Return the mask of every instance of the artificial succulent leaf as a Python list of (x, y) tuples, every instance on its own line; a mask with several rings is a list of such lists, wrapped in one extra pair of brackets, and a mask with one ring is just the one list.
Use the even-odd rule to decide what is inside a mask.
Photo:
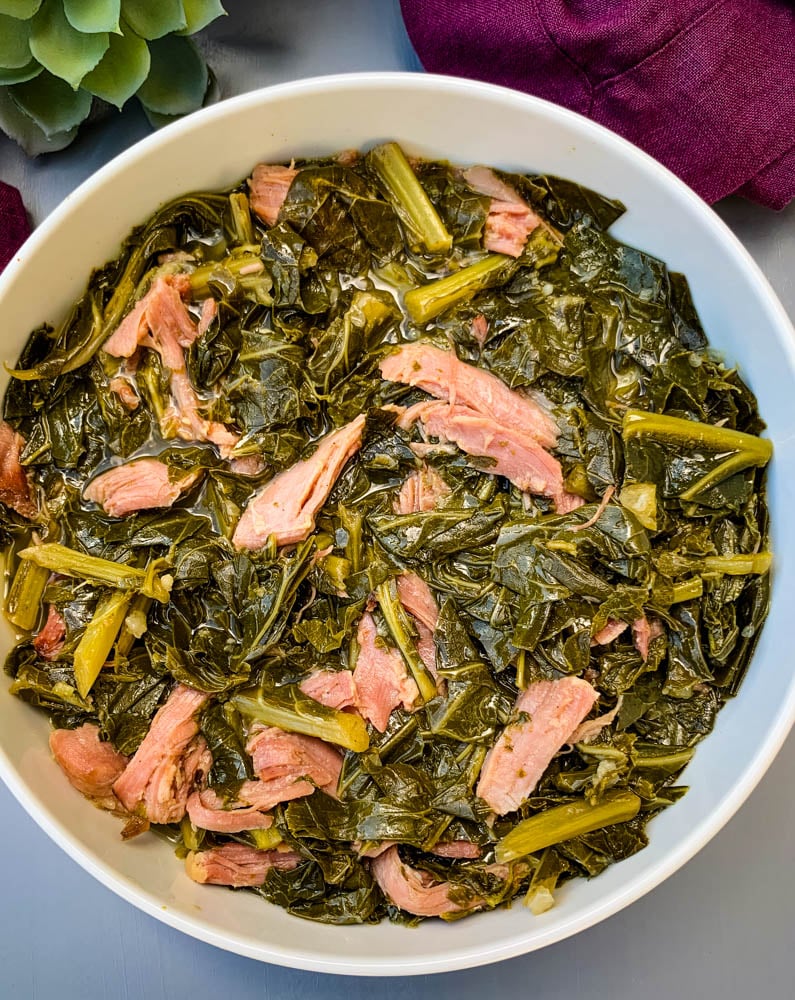
[(207, 90), (209, 77), (206, 64), (192, 41), (185, 37), (171, 36), (153, 40), (149, 46), (151, 61), (150, 73), (137, 92), (137, 96), (147, 111), (160, 115), (184, 115), (202, 106)]
[(149, 72), (151, 62), (148, 45), (128, 27), (124, 26), (121, 34), (111, 35), (109, 47), (99, 64), (85, 76), (82, 82), (83, 89), (121, 109), (125, 102), (134, 95), (146, 78)]
[(185, 28), (187, 21), (182, 0), (121, 0), (121, 16), (139, 36), (148, 40), (158, 39)]
[(88, 34), (102, 32), (117, 32), (121, 29), (119, 24), (120, 12), (120, 0), (64, 0), (64, 12), (67, 19), (73, 28), (81, 33)]
[(46, 0), (32, 21), (30, 44), (32, 54), (49, 72), (67, 82), (73, 89), (77, 89), (86, 73), (97, 65), (108, 48), (109, 38), (107, 31), (86, 35), (75, 29), (66, 17), (62, 0)]
[(92, 102), (91, 94), (81, 89), (75, 90), (63, 80), (45, 71), (30, 81), (16, 85), (9, 91), (13, 100), (21, 111), (30, 117), (42, 130), (48, 138), (75, 128), (89, 115)]

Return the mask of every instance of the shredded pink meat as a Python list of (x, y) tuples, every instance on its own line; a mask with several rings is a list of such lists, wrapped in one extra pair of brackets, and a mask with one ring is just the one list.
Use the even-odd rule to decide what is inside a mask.
[(402, 485), (397, 496), (395, 504), (395, 511), (398, 515), (433, 510), (441, 499), (450, 494), (450, 488), (436, 470), (429, 466), (423, 464), (423, 468), (411, 472)]
[(36, 651), (43, 659), (51, 660), (55, 658), (63, 647), (66, 633), (65, 622), (60, 612), (51, 604), (48, 609), (48, 614), (44, 625), (34, 639), (33, 644)]
[(151, 823), (168, 823), (179, 822), (185, 814), (187, 800), (197, 775), (208, 771), (211, 764), (205, 742), (198, 734), (199, 728), (196, 716), (208, 699), (208, 695), (178, 684), (174, 688), (165, 704), (158, 709), (147, 734), (124, 772), (114, 785), (115, 794), (129, 812), (143, 811)]
[(264, 461), (260, 455), (248, 455), (230, 460), (230, 468), (233, 473), (246, 476), (256, 476), (263, 472), (266, 466)]
[(450, 899), (451, 884), (446, 882), (434, 883), (429, 874), (410, 867), (401, 860), (397, 847), (393, 846), (371, 861), (371, 868), (374, 878), (385, 895), (394, 905), (414, 915), (426, 917), (441, 916), (475, 908), (480, 902), (474, 899), (468, 907), (464, 907)]
[(310, 782), (328, 794), (335, 797), (342, 766), (342, 755), (337, 749), (324, 741), (301, 734), (286, 732), (275, 727), (255, 726), (247, 742), (247, 751), (252, 757), (255, 771), (263, 782), (280, 779), (286, 782)]
[(618, 698), (614, 708), (600, 716), (582, 722), (572, 734), (569, 738), (568, 742), (572, 743), (589, 742), (597, 736), (603, 728), (611, 724), (618, 714), (621, 708), (623, 701), (623, 695)]
[(140, 400), (135, 387), (129, 379), (118, 376), (111, 379), (109, 383), (109, 389), (117, 395), (127, 410), (134, 411), (138, 407)]
[(263, 812), (268, 811), (280, 803), (310, 795), (315, 791), (315, 785), (304, 779), (296, 779), (291, 773), (286, 775), (265, 780), (245, 780), (238, 791), (238, 800)]
[(437, 603), (427, 583), (415, 573), (407, 572), (398, 576), (396, 581), (399, 600), (405, 609), (414, 619), (418, 635), (417, 648), (426, 668), (436, 679), (436, 650), (433, 638), (439, 611)]
[(84, 497), (101, 505), (108, 514), (118, 518), (139, 510), (171, 507), (182, 493), (195, 483), (199, 473), (188, 473), (178, 478), (173, 478), (167, 465), (154, 458), (143, 458), (115, 467), (93, 479), (84, 490)]
[(385, 732), (392, 710), (401, 705), (408, 711), (414, 707), (419, 697), (419, 691), (415, 681), (410, 677), (402, 656), (397, 649), (386, 647), (378, 636), (375, 620), (369, 611), (365, 611), (359, 622), (357, 633), (358, 653), (353, 678), (357, 693), (359, 712), (380, 732)]
[(396, 580), (398, 597), (403, 607), (429, 630), (433, 632), (436, 626), (439, 610), (437, 603), (427, 583), (414, 572), (406, 572), (399, 575)]
[(459, 404), (436, 403), (427, 405), (421, 416), (426, 431), (433, 436), (453, 442), (470, 456), (490, 459), (489, 472), (506, 477), (522, 491), (553, 498), (559, 511), (566, 495), (560, 463), (534, 440), (527, 437), (512, 427), (502, 425), (470, 408)]
[(217, 304), (214, 298), (211, 297), (206, 299), (202, 302), (201, 313), (197, 329), (197, 333), (198, 337), (202, 337), (206, 333), (216, 316), (218, 311)]
[(232, 834), (254, 829), (267, 829), (272, 825), (273, 819), (253, 806), (237, 803), (228, 804), (209, 788), (200, 792), (195, 790), (188, 798), (186, 805), (187, 813), (194, 826), (211, 831)]
[(297, 852), (272, 850), (261, 851), (243, 844), (229, 843), (206, 851), (188, 853), (185, 864), (186, 872), (193, 881), (204, 884), (213, 884), (236, 887), (252, 887), (262, 885), (269, 871), (273, 868), (281, 870), (292, 870), (303, 860)]
[(346, 425), (322, 438), (311, 457), (299, 462), (273, 479), (250, 500), (234, 532), (233, 543), (238, 549), (254, 551), (263, 547), (271, 535), (280, 546), (297, 543), (307, 538), (314, 529), (316, 517), (347, 461), (358, 451), (365, 422), (363, 414)]
[(298, 172), (292, 168), (278, 165), (258, 164), (254, 169), (249, 181), (251, 210), (267, 225), (274, 225), (277, 221), (280, 209)]
[(513, 710), (519, 721), (508, 724), (486, 756), (477, 785), (477, 793), (498, 816), (516, 810), (532, 792), (554, 756), (569, 739), (597, 700), (599, 693), (587, 682), (575, 677), (565, 677), (555, 681), (540, 681), (530, 685), (519, 697)]
[(174, 424), (177, 435), (185, 440), (209, 441), (217, 445), (223, 457), (227, 457), (238, 442), (240, 437), (222, 424), (204, 419), (200, 412), (201, 403), (187, 374), (184, 349), (191, 346), (199, 335), (199, 329), (193, 322), (181, 296), (188, 293), (190, 286), (187, 275), (170, 275), (158, 277), (144, 297), (138, 302), (103, 346), (103, 350), (112, 356), (130, 358), (141, 345), (159, 352), (164, 365), (171, 372), (170, 383), (172, 403), (162, 422), (165, 433)]
[(340, 710), (356, 706), (357, 700), (357, 695), (352, 672), (345, 670), (338, 671), (328, 670), (321, 670), (313, 673), (299, 684), (302, 692), (320, 703), (330, 708)]
[(634, 645), (640, 654), (644, 662), (648, 659), (649, 647), (652, 641), (663, 634), (663, 627), (660, 621), (656, 618), (648, 619), (644, 616), (632, 622), (632, 633)]
[(457, 402), (500, 424), (514, 429), (519, 437), (529, 438), (546, 448), (555, 447), (558, 439), (558, 428), (549, 413), (538, 403), (512, 389), (490, 372), (459, 360), (453, 352), (444, 351), (426, 343), (418, 342), (401, 346), (380, 363), (382, 378), (420, 388), (439, 399), (445, 400), (453, 404)]
[(116, 752), (109, 742), (101, 742), (98, 726), (88, 723), (74, 730), (58, 729), (51, 733), (49, 740), (50, 749), (56, 761), (72, 785), (85, 796), (91, 799), (103, 808), (111, 810), (117, 808), (118, 804), (113, 794), (113, 785), (127, 765), (127, 758)]
[(482, 349), (485, 343), (489, 330), (489, 326), (488, 322), (483, 314), (479, 312), (473, 319), (471, 323), (471, 332), (473, 337)]
[(628, 627), (628, 623), (615, 619), (609, 619), (604, 627), (591, 638), (591, 645), (607, 645), (623, 634)]
[(439, 843), (432, 849), (432, 853), (441, 857), (456, 859), (478, 859), (481, 855), (481, 849), (478, 845), (466, 840), (458, 840), (454, 841), (444, 842)]
[(484, 230), (483, 249), (516, 257), (521, 255), (529, 235), (540, 226), (549, 229), (541, 218), (526, 202), (515, 189), (498, 178), (489, 167), (476, 166), (464, 171), (464, 178), (475, 191), (492, 198)]
[(20, 461), (20, 455), (25, 445), (24, 438), (4, 421), (0, 421), (0, 502), (13, 509), (25, 518), (32, 518), (37, 515), (38, 510), (31, 484)]

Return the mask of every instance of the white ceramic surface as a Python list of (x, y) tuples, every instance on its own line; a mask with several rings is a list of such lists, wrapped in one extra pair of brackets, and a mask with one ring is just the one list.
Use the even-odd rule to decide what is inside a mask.
[[(606, 130), (546, 102), (484, 84), (414, 74), (362, 74), (301, 81), (252, 93), (203, 111), (147, 139), (117, 158), (68, 197), (34, 234), (0, 278), (0, 360), (13, 363), (30, 329), (45, 321), (56, 322), (82, 290), (91, 269), (115, 254), (124, 235), (165, 201), (190, 189), (222, 187), (240, 179), (257, 160), (275, 161), (395, 138), (418, 154), (563, 175), (623, 200), (630, 211), (612, 230), (617, 236), (657, 255), (688, 275), (697, 307), (712, 343), (739, 367), (758, 396), (776, 451), (769, 484), (776, 565), (771, 613), (740, 696), (721, 713), (714, 733), (702, 744), (687, 772), (690, 794), (651, 823), (651, 846), (590, 882), (579, 881), (565, 887), (554, 910), (533, 918), (520, 906), (450, 924), (430, 921), (413, 931), (388, 925), (342, 928), (304, 923), (248, 894), (201, 887), (187, 880), (169, 847), (149, 837), (123, 845), (118, 836), (118, 822), (76, 797), (48, 756), (46, 719), (6, 693), (0, 691), (0, 775), (29, 813), (65, 851), (110, 888), (154, 916), (205, 941), (245, 955), (298, 968), (350, 974), (407, 975), (469, 967), (528, 952), (572, 934), (610, 915), (647, 892), (696, 853), (737, 810), (769, 765), (795, 719), (795, 675), (790, 667), (788, 605), (795, 588), (795, 533), (785, 522), (795, 491), (792, 401), (795, 396), (795, 336), (784, 312), (755, 264), (732, 234), (698, 197), (657, 163)], [(3, 622), (0, 656), (13, 638)]]

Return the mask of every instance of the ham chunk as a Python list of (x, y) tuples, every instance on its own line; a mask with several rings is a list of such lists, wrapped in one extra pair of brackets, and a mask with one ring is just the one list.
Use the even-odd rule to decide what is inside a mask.
[(419, 622), (432, 632), (435, 630), (439, 612), (437, 603), (427, 583), (415, 573), (407, 572), (398, 576), (396, 581), (399, 600), (405, 609)]
[(344, 670), (339, 671), (327, 670), (321, 670), (313, 673), (300, 683), (300, 688), (303, 693), (329, 708), (340, 710), (356, 706), (357, 700), (357, 695), (352, 672)]
[(597, 632), (591, 639), (591, 645), (607, 645), (623, 634), (628, 627), (627, 623), (623, 621), (615, 619), (608, 619), (604, 627)]
[(369, 611), (365, 611), (359, 622), (357, 633), (358, 653), (353, 678), (357, 693), (359, 712), (380, 732), (386, 731), (391, 711), (401, 705), (407, 710), (412, 710), (419, 698), (419, 691), (415, 681), (409, 675), (404, 659), (398, 650), (384, 646), (378, 635), (374, 618)]
[(195, 325), (182, 300), (181, 293), (186, 293), (190, 286), (185, 275), (159, 276), (144, 297), (135, 305), (103, 346), (104, 351), (114, 357), (129, 358), (142, 346), (158, 351), (164, 365), (170, 372), (171, 405), (162, 420), (164, 434), (173, 428), (180, 438), (191, 441), (207, 441), (217, 445), (223, 457), (228, 457), (240, 437), (222, 424), (204, 419), (200, 412), (201, 403), (187, 373), (184, 349), (191, 346), (199, 335), (200, 328)]
[(562, 499), (566, 494), (561, 466), (557, 459), (533, 440), (528, 438), (511, 426), (502, 425), (466, 406), (438, 403), (428, 405), (421, 414), (422, 423), (429, 435), (453, 442), (470, 456), (489, 459), (488, 471), (507, 478), (522, 491), (553, 498), (560, 513)]
[(284, 731), (275, 727), (264, 727), (256, 726), (248, 740), (247, 751), (252, 757), (255, 771), (260, 779), (264, 782), (280, 779), (286, 783), (308, 782), (335, 797), (342, 766), (342, 755), (336, 748), (319, 739), (301, 734)]
[(168, 466), (154, 458), (143, 458), (115, 467), (93, 479), (84, 490), (84, 497), (101, 505), (108, 514), (118, 518), (139, 510), (171, 507), (181, 494), (197, 481), (199, 473), (190, 473), (173, 476)]
[(296, 779), (294, 775), (288, 774), (266, 780), (254, 780), (244, 781), (238, 791), (238, 798), (241, 803), (263, 812), (267, 812), (279, 804), (312, 794), (315, 790), (315, 785), (304, 779)]
[(322, 507), (346, 463), (360, 448), (365, 419), (364, 415), (360, 415), (348, 424), (322, 438), (311, 457), (297, 463), (274, 478), (250, 500), (234, 532), (233, 543), (238, 549), (254, 551), (263, 547), (271, 535), (280, 546), (298, 543), (308, 537), (314, 529), (316, 515)]
[(34, 648), (40, 657), (49, 660), (54, 659), (63, 647), (66, 634), (66, 627), (64, 619), (60, 613), (54, 606), (50, 604), (46, 622), (33, 641)]
[(212, 789), (206, 789), (200, 792), (195, 791), (188, 797), (186, 805), (187, 813), (194, 826), (210, 831), (232, 834), (254, 829), (265, 829), (270, 827), (273, 821), (272, 817), (245, 803), (236, 803), (226, 804)]
[(101, 742), (98, 726), (88, 723), (74, 730), (58, 729), (51, 733), (49, 740), (50, 749), (56, 761), (74, 788), (103, 808), (113, 810), (119, 806), (113, 792), (113, 786), (127, 765), (127, 758), (116, 752), (109, 742)]
[(229, 843), (206, 851), (188, 853), (185, 864), (186, 872), (193, 881), (204, 884), (212, 884), (236, 887), (255, 887), (263, 884), (270, 869), (289, 870), (295, 868), (303, 859), (297, 852), (272, 850), (264, 851), (239, 843)]
[(13, 509), (22, 516), (29, 519), (35, 517), (38, 512), (32, 488), (25, 471), (20, 462), (20, 455), (25, 445), (23, 437), (4, 421), (0, 421), (0, 502)]
[(136, 388), (130, 380), (122, 376), (118, 376), (111, 379), (109, 383), (109, 389), (116, 394), (124, 407), (130, 411), (134, 411), (140, 403), (140, 399)]
[(156, 350), (160, 355), (165, 366), (172, 370), (180, 370), (184, 368), (183, 348), (191, 346), (197, 338), (198, 330), (182, 300), (179, 290), (181, 286), (174, 275), (156, 278), (150, 289), (124, 318), (116, 330), (103, 345), (103, 350), (112, 356), (130, 358), (141, 345)]
[(544, 225), (543, 220), (535, 213), (514, 188), (499, 179), (489, 167), (476, 166), (464, 171), (464, 178), (474, 190), (491, 198), (489, 210), (484, 229), (483, 247), (487, 250), (516, 257), (521, 255), (529, 235), (537, 228)]
[(181, 821), (185, 814), (187, 800), (197, 775), (208, 771), (211, 763), (205, 742), (199, 734), (199, 727), (196, 716), (209, 698), (206, 694), (178, 684), (173, 689), (166, 703), (158, 709), (147, 734), (124, 772), (114, 785), (115, 794), (129, 812), (141, 812), (151, 823), (172, 823)]
[(173, 426), (179, 438), (189, 441), (207, 441), (218, 446), (221, 456), (225, 458), (230, 455), (241, 438), (237, 433), (229, 430), (224, 424), (208, 420), (201, 415), (201, 403), (186, 371), (172, 371), (170, 383), (172, 403), (163, 418), (162, 423), (166, 432)]
[(507, 726), (485, 758), (477, 786), (477, 793), (498, 816), (516, 810), (533, 791), (555, 754), (565, 745), (596, 702), (599, 694), (587, 681), (572, 677), (564, 677), (554, 681), (540, 681), (530, 685), (518, 698), (514, 710), (517, 720)]
[(640, 654), (644, 662), (648, 659), (649, 647), (652, 640), (663, 634), (663, 626), (657, 618), (648, 619), (644, 616), (633, 622), (631, 627), (634, 645)]
[(440, 842), (432, 849), (432, 853), (440, 857), (455, 859), (478, 859), (481, 855), (481, 849), (478, 845), (466, 840), (455, 840), (457, 841)]
[(418, 387), (438, 399), (460, 404), (499, 424), (513, 429), (519, 440), (529, 438), (545, 448), (555, 447), (558, 439), (558, 428), (549, 413), (535, 401), (511, 389), (492, 373), (461, 361), (454, 354), (426, 343), (420, 342), (404, 345), (381, 361), (380, 370), (384, 379)]
[(425, 666), (434, 677), (436, 677), (436, 652), (434, 636), (439, 611), (437, 603), (430, 589), (423, 579), (412, 571), (399, 575), (396, 582), (399, 600), (407, 612), (414, 618), (418, 636), (417, 649)]
[(393, 846), (371, 861), (371, 868), (374, 878), (388, 900), (401, 909), (418, 916), (429, 917), (451, 914), (474, 908), (478, 905), (479, 901), (474, 899), (468, 908), (452, 901), (450, 895), (451, 885), (446, 882), (435, 883), (428, 873), (412, 868), (401, 860), (397, 846)]
[(278, 218), (279, 212), (298, 170), (286, 166), (262, 164), (258, 164), (254, 169), (249, 181), (251, 210), (267, 225), (274, 225)]
[(416, 470), (410, 474), (401, 486), (394, 505), (395, 513), (400, 514), (407, 514), (433, 510), (441, 499), (450, 494), (450, 488), (441, 476), (432, 467), (425, 465), (420, 469)]

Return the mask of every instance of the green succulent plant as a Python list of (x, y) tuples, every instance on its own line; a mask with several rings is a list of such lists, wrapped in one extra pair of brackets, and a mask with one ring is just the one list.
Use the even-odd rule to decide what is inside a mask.
[(200, 107), (208, 95), (211, 73), (190, 36), (226, 12), (218, 0), (0, 0), (0, 127), (31, 155), (62, 149), (73, 140), (81, 123), (89, 116), (95, 97), (120, 109), (131, 97), (137, 97), (150, 121), (157, 127)]

